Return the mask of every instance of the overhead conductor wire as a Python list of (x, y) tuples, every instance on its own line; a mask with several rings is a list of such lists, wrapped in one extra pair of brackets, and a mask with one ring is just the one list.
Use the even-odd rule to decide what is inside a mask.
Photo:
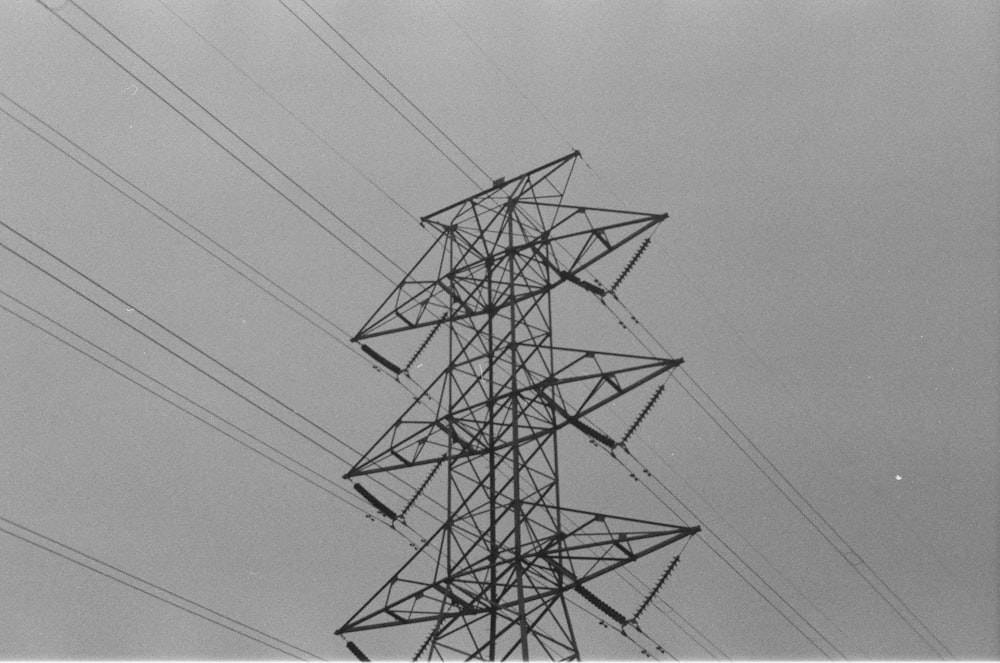
[[(315, 480), (284, 464), (190, 410), (159, 393), (89, 352), (78, 347), (59, 335), (1, 303), (0, 308), (31, 326), (90, 359), (116, 374), (257, 454), (326, 492), (331, 496), (366, 515), (365, 511), (347, 499), (333, 492), (331, 488), (319, 484)], [(353, 497), (346, 489), (291, 457), (223, 417), (203, 406), (79, 334), (4, 290), (0, 289), (1, 294), (88, 346), (111, 358), (185, 402), (222, 422), (267, 449), (327, 483), (332, 487), (347, 493), (349, 497)]]
[[(392, 278), (345, 241), (333, 233), (331, 229), (222, 143), (215, 137), (130, 70), (63, 16), (63, 12), (58, 12), (44, 4), (41, 0), (35, 0), (61, 22), (109, 59), (112, 63), (131, 77), (224, 151), (327, 234), (389, 282), (394, 283)], [(174, 83), (171, 79), (79, 5), (75, 0), (67, 1), (174, 88), (281, 175), (295, 187), (401, 272), (406, 272), (394, 260), (385, 254), (325, 204), (306, 190), (282, 169), (239, 135), (216, 115)]]
[[(938, 655), (954, 658), (952, 652), (934, 634), (926, 625), (865, 561), (856, 551), (770, 460), (767, 456), (685, 369), (681, 368), (681, 372), (738, 433), (757, 454), (756, 459), (685, 385), (678, 383), (691, 398), (728, 438), (827, 542), (911, 629), (931, 649)], [(629, 315), (663, 352), (668, 352), (661, 342), (629, 311)], [(772, 474), (777, 474), (781, 481), (775, 479)], [(852, 554), (857, 561), (851, 559)]]
[[(320, 225), (328, 234), (361, 258), (367, 265), (387, 279), (390, 279), (387, 275), (361, 256), (353, 249), (331, 231), (320, 223), (313, 217), (296, 203), (289, 198), (233, 153), (168, 101), (147, 85), (143, 83), (146, 88), (208, 137), (231, 156), (250, 170), (269, 186), (297, 208), (308, 216), (318, 225)], [(150, 63), (126, 44), (92, 16), (75, 3), (70, 0), (71, 3), (125, 47), (155, 71), (169, 83), (193, 102), (229, 131), (254, 152), (280, 172), (290, 181), (301, 189), (301, 187), (251, 145), (241, 138), (213, 114), (179, 88), (167, 77), (158, 69)], [(56, 13), (46, 6), (47, 9), (54, 14), (69, 27), (115, 63), (121, 69), (132, 75), (127, 69), (103, 49), (76, 28), (60, 15)], [(348, 224), (341, 219), (324, 205), (325, 209), (353, 232), (360, 237), (375, 250), (381, 255), (392, 262), (392, 260), (364, 238)], [(319, 201), (307, 191), (303, 190), (307, 195), (321, 205)], [(399, 265), (393, 262), (397, 269), (403, 270)], [(348, 463), (338, 456), (338, 458), (350, 466)]]
[[(336, 342), (358, 356), (364, 358), (357, 349), (335, 336), (330, 331), (234, 266), (176, 226), (158, 213), (88, 165), (5, 109), (0, 108), (3, 113), (34, 135), (86, 170), (185, 239), (192, 243), (217, 261)], [(272, 280), (191, 223), (178, 213), (158, 200), (136, 184), (8, 95), (0, 90), (0, 96), (94, 161), (177, 219), (191, 230), (283, 294), (346, 336), (350, 336), (344, 329)]]
[[(281, 294), (288, 298), (348, 338), (350, 334), (339, 325), (245, 261), (214, 239), (203, 232), (178, 213), (161, 202), (83, 147), (6, 94), (0, 90), (0, 96), (93, 160), (158, 206), (173, 216), (199, 236), (203, 238), (275, 289), (279, 294), (264, 286), (177, 226), (68, 151), (5, 109), (0, 108), (2, 112), (38, 138), (44, 141), (135, 204), (182, 237), (196, 246), (224, 266), (293, 313), (379, 372), (384, 371), (352, 345), (337, 337), (311, 317), (291, 304)], [(411, 388), (396, 379), (397, 384), (414, 396)]]
[[(386, 280), (394, 284), (393, 279), (306, 210), (192, 119), (122, 64), (58, 12), (44, 4), (41, 0), (35, 0), (67, 26), (116, 65), (223, 150), (340, 244)], [(195, 105), (266, 163), (368, 246), (402, 273), (407, 273), (397, 262), (383, 252), (350, 224), (249, 143), (212, 112), (190, 95), (159, 69), (73, 0), (67, 0), (77, 9), (191, 102)]]
[(160, 4), (234, 68), (263, 94), (281, 108), (303, 128), (324, 145), (402, 212), (418, 223), (419, 219), (415, 216), (365, 172), (336, 148), (325, 138), (309, 125), (297, 114), (253, 77), (242, 67), (232, 59), (199, 30), (180, 15), (163, 0), (157, 0)]
[(199, 603), (126, 571), (117, 566), (103, 561), (78, 549), (0, 515), (0, 530), (22, 541), (153, 598), (260, 644), (268, 648), (299, 660), (323, 659), (317, 655)]
[[(278, 423), (346, 465), (351, 466), (351, 462), (314, 438), (261, 405), (164, 344), (46, 269), (0, 241), (0, 247), (48, 276), (166, 352), (189, 366)], [(355, 454), (359, 453), (340, 438), (293, 409), (181, 337), (77, 270), (50, 252), (44, 249), (1, 221), (0, 226), (6, 228), (59, 262), (79, 276), (100, 289), (160, 328), (228, 372), (281, 405), (326, 434), (341, 445)], [(401, 498), (400, 493), (391, 487), (380, 484)]]
[[(443, 150), (422, 130), (378, 89), (356, 68), (345, 58), (325, 39), (283, 0), (279, 0), (283, 7), (297, 19), (304, 26), (332, 53), (363, 81), (422, 137), (431, 145), (475, 186), (480, 186), (479, 182), (473, 177)], [(489, 179), (489, 175), (461, 149), (403, 93), (394, 85), (390, 81), (391, 86), (402, 96), (426, 119), (482, 173)], [(307, 2), (303, 0), (304, 4), (325, 24), (356, 52), (360, 54), (328, 21)], [(385, 80), (389, 80), (363, 56), (361, 57)]]
[[(111, 182), (99, 174), (91, 168), (82, 162), (71, 155), (63, 149), (53, 143), (48, 139), (46, 138), (30, 127), (27, 126), (24, 122), (10, 114), (9, 112), (3, 109), (0, 109), (0, 111), (2, 111), (10, 117), (19, 123), (34, 134), (40, 138), (41, 138), (60, 151), (65, 155), (69, 157), (92, 173), (93, 174), (110, 186), (112, 186), (117, 192), (121, 193), (141, 207), (163, 221), (166, 222), (165, 220), (147, 207), (145, 205), (138, 201), (127, 193), (122, 190)], [(59, 133), (59, 132), (46, 123), (42, 120), (20, 105), (15, 101), (9, 97), (8, 97), (1, 92), (0, 91), (0, 95), (4, 96), (9, 102), (13, 103), (33, 117), (35, 119), (51, 129), (57, 133)], [(96, 160), (103, 165), (107, 167), (106, 165), (84, 149), (75, 143), (74, 143), (67, 137), (60, 133), (60, 134), (59, 135), (79, 149), (87, 154), (92, 158)], [(352, 351), (352, 353), (360, 357), (364, 358), (356, 349), (351, 346), (348, 346), (341, 341), (335, 337), (330, 336), (332, 337), (331, 338)], [(34, 245), (40, 250), (44, 251), (57, 260), (60, 260), (55, 256), (50, 253), (43, 248), (32, 242), (33, 246)], [(331, 321), (328, 320), (332, 326), (346, 334), (346, 332), (343, 332), (342, 328), (341, 328)], [(325, 477), (322, 477), (322, 475), (320, 475), (323, 479), (330, 482), (335, 487), (340, 488), (340, 486), (334, 483)], [(365, 512), (361, 511), (366, 517), (370, 519), (374, 519), (374, 518)], [(128, 183), (141, 192), (142, 190), (132, 183), (130, 182)], [(19, 233), (16, 234), (20, 235), (25, 240), (30, 242), (32, 240), (30, 240), (24, 236)], [(69, 265), (64, 263), (67, 268), (72, 269), (76, 272), (78, 270), (76, 270)], [(17, 231), (12, 228), (9, 226), (7, 226), (9, 230), (16, 233)], [(156, 202), (155, 199), (150, 196), (144, 192), (143, 192), (146, 196), (150, 198)], [(411, 541), (410, 542), (411, 547), (416, 547), (416, 544)], [(152, 322), (157, 325), (162, 327), (162, 325), (159, 325), (156, 321), (151, 319)], [(374, 366), (373, 367), (376, 371), (381, 372), (381, 370)], [(298, 464), (300, 465), (302, 464), (297, 462), (299, 461), (295, 461), (289, 457), (285, 456), (291, 460), (292, 460)], [(306, 320), (313, 324), (316, 324), (311, 320), (307, 318), (306, 319)], [(123, 177), (117, 173), (114, 173), (123, 179), (126, 179)], [(246, 276), (239, 272), (236, 273), (238, 273), (245, 278), (247, 278)], [(80, 274), (84, 279), (89, 278), (84, 275)], [(402, 524), (410, 529), (412, 529), (413, 528), (409, 527), (404, 523)], [(101, 287), (100, 285), (95, 282), (92, 282), (99, 287)], [(327, 332), (321, 328), (322, 332), (323, 331), (329, 335), (329, 332)], [(297, 311), (294, 311), (294, 309), (292, 310), (300, 315), (302, 314)], [(273, 297), (274, 297), (273, 293), (267, 292)], [(410, 390), (404, 386), (406, 385), (400, 385), (405, 388), (409, 391)], [(229, 265), (223, 261), (223, 264), (226, 264), (227, 266), (232, 267)], [(225, 249), (220, 244), (220, 248), (221, 248)], [(307, 468), (305, 469), (309, 469), (309, 468), (303, 465), (302, 466)], [(113, 293), (108, 293), (113, 296), (114, 296)], [(173, 333), (171, 332), (170, 332), (164, 328), (164, 329), (170, 333)], [(397, 384), (399, 384), (399, 381), (397, 380)], [(418, 506), (421, 510), (425, 510), (421, 508)], [(256, 385), (251, 385), (254, 386), (256, 389)], [(199, 247), (204, 248), (199, 245), (198, 244)], [(125, 181), (128, 182), (127, 178)], [(337, 499), (343, 499), (341, 498), (337, 497), (339, 498)], [(112, 172), (116, 172), (114, 171), (112, 170)], [(410, 392), (411, 394), (412, 396), (412, 392)], [(251, 282), (253, 283), (252, 279)], [(256, 283), (253, 284), (257, 285)], [(111, 170), (110, 167), (109, 170)]]

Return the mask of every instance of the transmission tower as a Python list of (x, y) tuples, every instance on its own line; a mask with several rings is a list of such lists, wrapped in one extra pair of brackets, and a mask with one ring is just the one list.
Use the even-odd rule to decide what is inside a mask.
[[(570, 616), (567, 594), (574, 590), (624, 626), (628, 620), (587, 590), (587, 582), (695, 534), (701, 529), (563, 507), (560, 498), (559, 452), (574, 449), (556, 443), (567, 431), (614, 450), (622, 444), (586, 421), (589, 414), (677, 367), (683, 360), (562, 347), (553, 342), (551, 297), (556, 288), (567, 283), (603, 297), (616, 287), (635, 260), (630, 260), (609, 290), (586, 277), (590, 268), (628, 244), (648, 236), (668, 215), (566, 205), (562, 199), (579, 152), (574, 153), (511, 179), (495, 181), (491, 187), (421, 219), (436, 235), (434, 243), (354, 337), (367, 354), (392, 373), (405, 375), (435, 335), (445, 368), (344, 477), (348, 479), (389, 472), (416, 479), (423, 491), (434, 474), (445, 483), (443, 524), (418, 547), (409, 559), (336, 633), (341, 634), (424, 623), (428, 633), (414, 659), (578, 659), (580, 654)], [(416, 349), (406, 365), (396, 364), (385, 349), (368, 345), (408, 336)], [(403, 519), (358, 483), (357, 490), (391, 520)]]

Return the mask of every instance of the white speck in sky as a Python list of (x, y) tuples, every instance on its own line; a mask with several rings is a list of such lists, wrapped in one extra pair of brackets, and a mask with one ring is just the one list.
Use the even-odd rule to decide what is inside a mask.
[(901, 476), (897, 474), (895, 477), (897, 481), (901, 480), (902, 477)]

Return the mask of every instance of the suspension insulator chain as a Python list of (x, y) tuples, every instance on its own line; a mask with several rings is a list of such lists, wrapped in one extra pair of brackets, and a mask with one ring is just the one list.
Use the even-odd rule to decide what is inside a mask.
[(677, 555), (673, 559), (639, 607), (629, 623), (635, 624), (641, 615), (650, 604), (655, 596), (662, 587), (678, 563), (681, 556)]
[(436, 624), (422, 643), (417, 651), (411, 660), (415, 662), (420, 659), (428, 645), (429, 645), (438, 628), (437, 624)]
[(350, 641), (347, 641), (346, 645), (349, 651), (360, 661), (366, 662), (371, 661), (361, 650), (357, 645)]
[(394, 375), (398, 376), (402, 371), (397, 365), (382, 355), (366, 344), (361, 344), (362, 351), (384, 367), (391, 371)]
[(409, 370), (418, 357), (426, 348), (430, 342), (442, 325), (434, 325), (428, 335), (416, 350), (404, 367), (403, 372), (407, 374)]
[(406, 514), (424, 490), (436, 472), (441, 466), (444, 463), (437, 463), (420, 485), (412, 497), (407, 503), (399, 514), (399, 519), (404, 520)]
[(665, 389), (665, 385), (660, 385), (624, 435), (618, 446), (624, 446), (628, 441), (648, 414), (660, 397)]
[(570, 424), (588, 436), (593, 440), (605, 445), (608, 449), (613, 450), (618, 444), (607, 435), (590, 426), (577, 418), (568, 420)]
[(609, 292), (613, 294), (615, 293), (617, 288), (634, 267), (639, 259), (647, 249), (650, 244), (651, 240), (650, 238), (645, 238), (635, 253), (622, 271), (610, 287)]
[(360, 495), (381, 513), (392, 521), (395, 521), (398, 517), (396, 513), (372, 494), (359, 483), (355, 483), (354, 488)]
[(617, 611), (595, 595), (582, 585), (577, 585), (574, 589), (582, 596), (593, 605), (605, 613), (614, 621), (623, 627), (629, 622), (621, 613)]
[(573, 283), (599, 297), (602, 298), (609, 293), (601, 287), (580, 278), (571, 272), (565, 271), (560, 271), (559, 274), (568, 281)]

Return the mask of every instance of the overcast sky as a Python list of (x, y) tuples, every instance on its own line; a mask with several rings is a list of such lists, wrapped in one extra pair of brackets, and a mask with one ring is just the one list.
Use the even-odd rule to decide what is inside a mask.
[[(413, 219), (578, 148), (582, 153), (566, 198), (575, 203), (671, 213), (620, 294), (627, 305), (704, 389), (940, 642), (959, 658), (1000, 658), (998, 380), (998, 137), (1000, 8), (992, 2), (640, 2), (311, 2), (328, 26), (301, 0), (120, 2), (11, 0), (0, 3), (0, 92), (0, 149), (0, 220), (122, 298), (125, 306), (1, 225), (1, 242), (351, 460), (379, 437), (411, 400), (408, 392), (343, 345), (389, 293), (398, 265), (411, 266), (431, 239)], [(94, 573), (12, 535), (43, 543), (16, 523), (324, 658), (351, 658), (336, 630), (411, 552), (398, 534), (6, 311), (0, 309), (0, 526), (0, 658), (275, 658), (280, 652)], [(716, 426), (678, 381), (671, 381), (632, 449), (673, 494), (658, 503), (612, 460), (568, 435), (562, 451), (566, 503), (677, 522), (675, 496), (744, 561), (847, 658), (939, 658)], [(72, 336), (11, 299), (9, 294), (338, 484), (347, 466), (2, 247), (0, 304), (68, 340)], [(823, 654), (717, 556), (705, 538), (691, 542), (661, 596), (702, 639), (678, 627), (663, 606), (644, 617), (644, 630), (676, 658), (819, 658)], [(334, 323), (309, 324), (16, 121), (56, 143), (178, 227), (150, 196)], [(604, 350), (643, 351), (593, 298), (572, 295), (556, 310), (556, 339)], [(579, 611), (574, 616), (584, 658), (638, 659), (650, 640), (631, 641)], [(342, 439), (354, 452), (249, 389), (139, 315), (144, 313)], [(426, 632), (383, 632), (356, 640), (372, 656), (409, 659)], [(357, 68), (470, 177), (460, 171), (327, 48), (296, 14)], [(621, 582), (602, 585), (605, 600), (629, 614), (644, 596)], [(466, 152), (461, 154), (353, 52), (344, 37)], [(85, 15), (89, 13), (194, 99), (200, 108)], [(664, 557), (635, 571), (651, 584), (669, 561)], [(164, 389), (119, 364), (119, 370), (165, 396)], [(413, 374), (424, 385), (437, 374), (429, 364)], [(91, 159), (96, 158), (141, 189), (133, 190)], [(89, 153), (78, 151), (37, 120), (49, 124)]]

